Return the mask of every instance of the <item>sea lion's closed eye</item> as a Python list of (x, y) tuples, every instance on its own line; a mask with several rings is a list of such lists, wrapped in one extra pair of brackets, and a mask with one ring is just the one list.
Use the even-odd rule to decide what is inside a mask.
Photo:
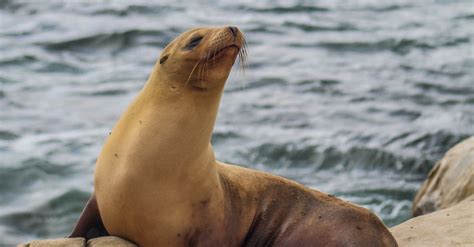
[(190, 50), (194, 48), (199, 45), (203, 38), (203, 36), (196, 36), (192, 38), (191, 38), (190, 42), (183, 48), (186, 50)]
[(162, 64), (168, 59), (169, 55), (165, 55), (160, 59), (159, 63)]

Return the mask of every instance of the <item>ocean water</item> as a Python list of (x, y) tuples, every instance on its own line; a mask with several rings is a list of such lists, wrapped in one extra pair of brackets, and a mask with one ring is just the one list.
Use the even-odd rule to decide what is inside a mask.
[(243, 77), (236, 68), (227, 83), (213, 137), (213, 144), (219, 160), (267, 171), (298, 181), (308, 186), (343, 198), (368, 208), (381, 217), (389, 227), (409, 219), (412, 199), (429, 171), (440, 157), (453, 145), (474, 133), (474, 5), (472, 1), (390, 1), (386, 0), (336, 1), (332, 0), (310, 1), (178, 1), (18, 1), (1, 0), (0, 8), (0, 245), (8, 245), (33, 239), (65, 236), (72, 228), (92, 190), (94, 163), (106, 136), (122, 112), (143, 85), (163, 47), (183, 31), (198, 26), (236, 25), (245, 33), (249, 46), (248, 67)]

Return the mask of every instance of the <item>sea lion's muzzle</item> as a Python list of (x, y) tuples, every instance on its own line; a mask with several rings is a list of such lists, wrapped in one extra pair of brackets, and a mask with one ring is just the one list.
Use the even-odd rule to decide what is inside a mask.
[(233, 26), (229, 26), (228, 28), (234, 37), (235, 39), (237, 36), (238, 31), (239, 31), (237, 27)]
[(208, 61), (214, 61), (218, 58), (220, 58), (223, 53), (229, 49), (232, 49), (236, 52), (234, 53), (238, 55), (245, 42), (243, 36), (238, 28), (233, 26), (229, 26), (223, 28), (216, 33), (211, 39), (210, 44), (208, 48), (208, 52), (205, 55), (204, 59)]

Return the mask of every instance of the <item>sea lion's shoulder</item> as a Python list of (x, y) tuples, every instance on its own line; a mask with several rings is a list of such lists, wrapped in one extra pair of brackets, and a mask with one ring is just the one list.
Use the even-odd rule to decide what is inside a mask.
[(286, 178), (265, 172), (231, 164), (219, 163), (218, 169), (221, 179), (228, 180), (235, 185), (243, 189), (245, 188), (251, 191), (259, 192), (266, 191), (268, 195), (269, 189), (281, 192), (289, 190), (290, 193), (295, 193), (306, 194), (314, 196), (320, 196), (329, 201), (337, 200), (336, 198), (307, 187), (301, 184)]

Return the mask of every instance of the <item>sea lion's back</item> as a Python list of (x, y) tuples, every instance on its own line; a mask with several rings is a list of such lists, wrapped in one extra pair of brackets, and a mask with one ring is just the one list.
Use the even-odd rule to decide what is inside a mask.
[(281, 246), (397, 246), (396, 242), (384, 225), (376, 216), (365, 209), (323, 193), (307, 188), (302, 185), (280, 177), (269, 174), (231, 165), (224, 165), (219, 168), (224, 190), (229, 196), (225, 197), (229, 200), (229, 213), (238, 223), (240, 219), (251, 218), (250, 223), (241, 222), (247, 225), (245, 236), (242, 241), (242, 246), (266, 246), (270, 245)]

